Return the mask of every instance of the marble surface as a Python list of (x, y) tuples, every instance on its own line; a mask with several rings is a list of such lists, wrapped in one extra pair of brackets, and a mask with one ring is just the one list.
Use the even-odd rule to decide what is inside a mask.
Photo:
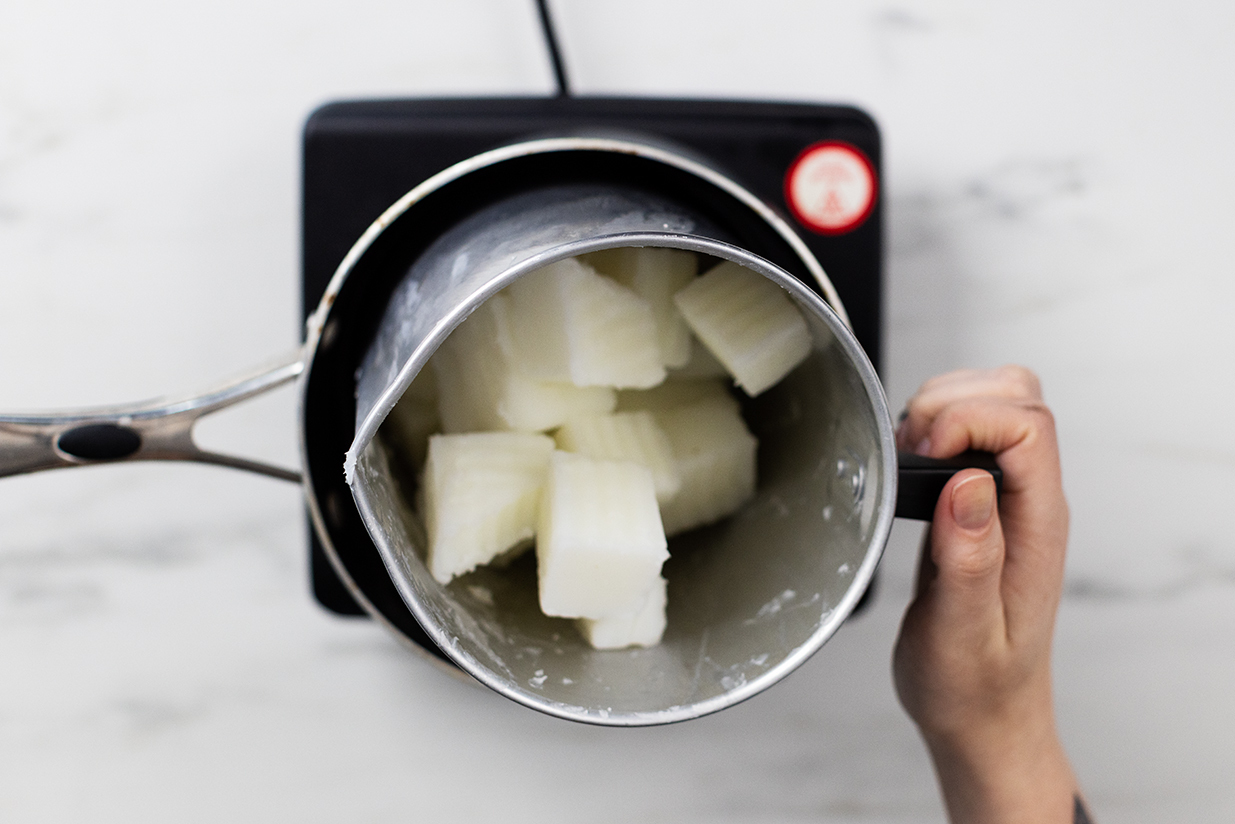
[[(1235, 602), (1235, 551), (1228, 508), (1235, 499), (1234, 256), (1235, 7), (1214, 0), (1050, 2), (1008, 8), (966, 0), (891, 2), (556, 0), (568, 63), (581, 92), (854, 102), (870, 110), (885, 131), (888, 226), (887, 387), (896, 406), (927, 376), (956, 366), (1025, 362), (1040, 373), (1058, 418), (1073, 516), (1068, 581), (1056, 639), (1056, 683), (1063, 734), (1099, 820), (1221, 822), (1235, 819)], [(300, 491), (286, 484), (210, 467), (143, 464), (0, 480), (0, 821), (474, 821), (941, 822), (929, 761), (892, 693), (887, 663), (912, 572), (919, 527), (896, 526), (875, 604), (782, 685), (721, 715), (668, 728), (613, 732), (544, 718), (423, 664), (370, 622), (330, 617), (307, 595)], [(134, 0), (97, 4), (8, 0), (0, 13), (0, 408), (11, 410), (119, 402), (198, 387), (290, 348), (297, 338), (299, 128), (314, 105), (347, 96), (546, 93), (551, 85), (530, 1), (284, 3), (262, 0), (181, 6)], [(295, 462), (295, 394), (287, 391), (212, 422), (204, 441), (290, 464)]]

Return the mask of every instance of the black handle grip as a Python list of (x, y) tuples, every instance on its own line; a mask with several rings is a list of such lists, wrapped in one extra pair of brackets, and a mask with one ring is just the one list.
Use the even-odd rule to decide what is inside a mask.
[(994, 478), (998, 495), (1002, 490), (1002, 472), (991, 452), (968, 451), (949, 459), (935, 459), (904, 452), (898, 452), (898, 492), (895, 513), (896, 517), (928, 521), (932, 519), (940, 494), (950, 478), (962, 469), (977, 468), (989, 472)]

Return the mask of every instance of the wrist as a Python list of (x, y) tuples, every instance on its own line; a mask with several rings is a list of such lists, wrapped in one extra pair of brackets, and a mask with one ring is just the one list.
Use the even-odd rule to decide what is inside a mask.
[(1053, 715), (1049, 713), (1008, 723), (990, 723), (959, 732), (924, 734), (953, 824), (980, 822), (984, 824), (1011, 824), (1015, 822), (1072, 822), (1074, 797), (1078, 790), (1077, 783), (1055, 728)]

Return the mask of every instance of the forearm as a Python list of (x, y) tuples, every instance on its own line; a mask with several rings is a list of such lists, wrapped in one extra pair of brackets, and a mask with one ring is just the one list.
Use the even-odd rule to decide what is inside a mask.
[(1080, 790), (1066, 755), (1052, 724), (1048, 722), (1020, 728), (1007, 735), (993, 736), (980, 740), (938, 736), (927, 740), (952, 824), (1090, 824), (1086, 815), (1077, 815)]

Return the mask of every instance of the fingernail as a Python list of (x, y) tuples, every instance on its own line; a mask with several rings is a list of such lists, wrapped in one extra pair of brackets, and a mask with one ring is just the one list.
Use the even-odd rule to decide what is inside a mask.
[(981, 530), (989, 523), (993, 515), (995, 504), (995, 483), (990, 474), (983, 473), (968, 478), (955, 486), (952, 491), (951, 507), (954, 519), (961, 528), (971, 531)]
[(917, 445), (914, 450), (917, 455), (924, 456), (929, 456), (931, 444), (929, 437), (922, 439)]

